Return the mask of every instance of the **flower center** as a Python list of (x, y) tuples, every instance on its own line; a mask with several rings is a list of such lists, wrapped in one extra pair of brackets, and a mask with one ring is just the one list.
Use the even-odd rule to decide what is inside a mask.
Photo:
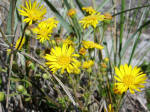
[(37, 10), (33, 10), (33, 9), (29, 11), (29, 17), (34, 21), (36, 21), (37, 20), (39, 16), (39, 12)]
[(90, 16), (89, 19), (89, 21), (96, 21), (98, 19), (94, 16)]
[(71, 60), (71, 58), (67, 56), (60, 56), (59, 58), (58, 56), (57, 62), (59, 65), (64, 66), (68, 66)]
[(125, 83), (127, 85), (133, 85), (135, 81), (135, 77), (132, 75), (125, 75), (123, 78), (123, 83)]

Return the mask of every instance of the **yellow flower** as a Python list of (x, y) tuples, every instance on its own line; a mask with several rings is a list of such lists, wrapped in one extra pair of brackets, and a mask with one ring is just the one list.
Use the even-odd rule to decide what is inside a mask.
[(87, 69), (93, 66), (94, 65), (94, 61), (90, 60), (89, 60), (87, 61), (86, 61), (83, 63), (82, 68)]
[(104, 48), (104, 47), (98, 44), (91, 41), (82, 41), (83, 46), (87, 49), (90, 48), (95, 48), (100, 49), (100, 50)]
[(107, 111), (105, 109), (105, 112), (113, 112), (115, 111), (113, 109), (110, 103), (107, 110)]
[(85, 11), (91, 15), (91, 14), (95, 14), (96, 13), (96, 9), (95, 11), (91, 6), (89, 7), (83, 7), (82, 10)]
[(107, 58), (104, 58), (104, 62), (107, 63), (109, 62), (109, 58), (105, 57)]
[(78, 61), (76, 64), (77, 67), (73, 70), (73, 73), (78, 74), (80, 74), (81, 70), (80, 72), (80, 69), (77, 69), (81, 66), (81, 62)]
[(114, 93), (120, 95), (122, 94), (120, 90), (119, 90), (117, 85), (115, 83), (113, 90)]
[(75, 15), (76, 14), (76, 10), (74, 9), (70, 9), (67, 14), (67, 15), (71, 17)]
[(72, 40), (70, 40), (70, 37), (67, 37), (64, 41), (63, 39), (63, 44), (67, 45), (71, 45), (74, 46), (74, 44)]
[(104, 19), (109, 20), (113, 19), (112, 18), (112, 15), (109, 13), (104, 13)]
[(79, 52), (80, 54), (85, 55), (86, 53), (86, 49), (82, 47), (83, 48), (80, 48)]
[(79, 64), (80, 62), (74, 57), (79, 57), (79, 55), (78, 54), (74, 54), (75, 49), (71, 46), (67, 47), (69, 46), (63, 45), (61, 49), (61, 47), (56, 47), (54, 48), (56, 49), (52, 48), (50, 54), (46, 54), (46, 56), (44, 57), (47, 61), (46, 64), (50, 66), (49, 67), (54, 74), (57, 70), (61, 69), (61, 74), (63, 74), (65, 69), (68, 73), (72, 73), (75, 71), (73, 70), (78, 70)]
[[(15, 46), (16, 50), (18, 47), (18, 50), (22, 50), (20, 49), (22, 48), (24, 44), (26, 39), (25, 38), (24, 36), (21, 43), (20, 42), (21, 40), (21, 35), (16, 42)], [(7, 54), (9, 55), (11, 53), (11, 49), (7, 49)], [(11, 48), (13, 45), (14, 44), (11, 44)], [(20, 43), (20, 47), (19, 44), (19, 42)]]
[(146, 78), (147, 80), (146, 73), (145, 75), (142, 71), (141, 73), (141, 69), (137, 67), (132, 68), (131, 64), (129, 67), (126, 63), (125, 65), (121, 65), (120, 68), (115, 67), (115, 70), (116, 76), (113, 77), (118, 81), (116, 83), (115, 81), (116, 88), (117, 86), (118, 91), (120, 91), (120, 93), (126, 92), (129, 88), (129, 91), (133, 94), (135, 93), (135, 89), (137, 91), (140, 91), (139, 87), (140, 88), (144, 88), (144, 85), (142, 84), (146, 83)]
[(39, 2), (38, 4), (36, 0), (32, 3), (31, 4), (31, 0), (29, 0), (29, 4), (26, 0), (26, 7), (22, 6), (21, 5), (22, 10), (19, 10), (19, 14), (26, 17), (24, 20), (24, 22), (29, 23), (30, 26), (33, 22), (39, 21), (37, 20), (42, 20), (43, 19), (45, 14), (46, 14), (47, 11), (46, 8), (45, 9), (43, 4), (41, 7)]
[(107, 67), (106, 63), (103, 63), (102, 61), (101, 66), (103, 68), (107, 68)]
[(22, 50), (21, 49), (25, 42), (25, 37), (23, 37), (22, 41), (19, 47), (19, 44), (21, 40), (21, 36), (16, 42), (15, 48), (17, 49), (18, 47), (18, 50)]
[(53, 28), (57, 27), (58, 21), (55, 20), (55, 18), (50, 18), (44, 21), (40, 22), (36, 28), (32, 29), (33, 33), (37, 34), (37, 38), (35, 39), (40, 39), (41, 44), (42, 43), (46, 40), (47, 40), (51, 39), (48, 37), (50, 37), (52, 32), (53, 32)]
[(96, 13), (88, 16), (86, 16), (79, 21), (79, 23), (81, 23), (84, 29), (88, 28), (89, 26), (93, 26), (95, 29), (96, 27), (99, 22), (99, 21), (103, 21), (104, 19), (104, 15), (100, 15), (100, 13)]
[(57, 22), (56, 17), (51, 17), (53, 18), (48, 18), (48, 19), (41, 22), (41, 24), (48, 26), (47, 27), (52, 29), (57, 27), (58, 21)]

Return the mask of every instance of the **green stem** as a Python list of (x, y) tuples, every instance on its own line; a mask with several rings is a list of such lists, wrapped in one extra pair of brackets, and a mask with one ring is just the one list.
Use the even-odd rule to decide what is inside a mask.
[(10, 79), (12, 71), (13, 60), (14, 58), (14, 54), (11, 54), (10, 60), (10, 64), (9, 68), (8, 77), (7, 90), (6, 104), (6, 109), (9, 109), (9, 100), (10, 86)]
[(128, 64), (129, 65), (130, 65), (134, 54), (136, 48), (139, 41), (140, 37), (142, 31), (140, 31), (138, 36), (133, 47), (130, 58)]
[[(122, 42), (124, 31), (124, 22), (125, 20), (124, 13), (121, 13), (120, 18), (120, 36), (119, 49), (119, 66), (121, 63), (121, 54), (122, 46)], [(121, 5), (122, 3), (121, 7), (121, 11), (125, 10), (125, 0), (121, 0)]]
[(112, 103), (112, 98), (110, 86), (108, 75), (106, 75), (107, 79), (107, 89), (108, 87), (107, 91), (108, 89), (108, 94), (110, 101), (111, 105)]
[(118, 106), (116, 112), (119, 112), (119, 110), (121, 106), (122, 101), (125, 94), (124, 92), (121, 96), (117, 105)]

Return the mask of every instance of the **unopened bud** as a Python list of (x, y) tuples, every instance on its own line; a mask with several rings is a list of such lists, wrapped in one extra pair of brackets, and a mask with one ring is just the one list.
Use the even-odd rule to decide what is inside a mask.
[(0, 92), (0, 102), (2, 102), (5, 98), (5, 93), (4, 92)]
[(23, 85), (18, 85), (17, 87), (17, 91), (20, 92), (24, 92), (25, 89)]

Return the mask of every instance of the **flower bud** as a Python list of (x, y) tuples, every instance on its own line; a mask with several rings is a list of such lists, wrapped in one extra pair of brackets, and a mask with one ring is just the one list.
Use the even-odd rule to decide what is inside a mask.
[(49, 79), (50, 78), (48, 74), (44, 73), (42, 77), (45, 79)]
[(105, 57), (107, 58), (104, 58), (104, 62), (107, 63), (109, 62), (109, 58)]
[(5, 98), (5, 93), (4, 92), (0, 92), (0, 102), (2, 102)]
[(72, 17), (76, 14), (76, 10), (74, 9), (70, 9), (67, 14), (68, 16)]
[(18, 85), (17, 87), (17, 91), (20, 92), (24, 92), (25, 89), (23, 85)]

